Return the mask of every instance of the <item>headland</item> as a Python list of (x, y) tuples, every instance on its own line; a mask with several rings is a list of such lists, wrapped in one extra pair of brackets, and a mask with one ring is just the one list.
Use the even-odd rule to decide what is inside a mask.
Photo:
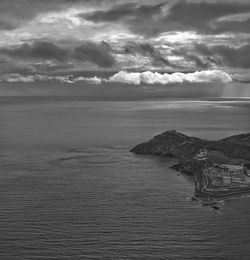
[(180, 172), (192, 175), (194, 182), (194, 196), (191, 200), (199, 202), (203, 205), (210, 206), (216, 210), (220, 209), (225, 200), (237, 198), (250, 195), (250, 133), (235, 135), (222, 139), (213, 141), (185, 135), (174, 130), (170, 130), (154, 137), (149, 141), (137, 145), (129, 151), (138, 154), (150, 154), (174, 158), (178, 161), (172, 168)]

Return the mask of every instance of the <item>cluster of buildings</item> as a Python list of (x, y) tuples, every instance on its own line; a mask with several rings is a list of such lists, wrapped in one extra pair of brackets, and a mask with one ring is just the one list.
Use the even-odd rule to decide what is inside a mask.
[(246, 166), (242, 165), (221, 164), (215, 164), (214, 166), (209, 168), (209, 173), (214, 176), (217, 177), (218, 177), (225, 183), (231, 183), (229, 184), (236, 183), (250, 183), (250, 171)]
[[(223, 182), (227, 184), (237, 183), (242, 184), (250, 183), (250, 163), (248, 164), (237, 165), (229, 164), (215, 164), (211, 167), (208, 167), (207, 170), (210, 175), (219, 178)], [(198, 160), (202, 161), (207, 160), (207, 156), (208, 154), (207, 150), (204, 148), (199, 151), (199, 152), (195, 157), (196, 160)]]

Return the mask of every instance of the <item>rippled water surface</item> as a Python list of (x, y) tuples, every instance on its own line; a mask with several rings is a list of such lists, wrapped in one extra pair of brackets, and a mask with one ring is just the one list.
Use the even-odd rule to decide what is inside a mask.
[(250, 130), (249, 120), (250, 104), (248, 100), (238, 101), (231, 100), (179, 101), (89, 102), (84, 101), (48, 100), (31, 101), (27, 99), (15, 100), (1, 98), (0, 145), (0, 258), (47, 259), (70, 257), (84, 257), (90, 259), (249, 259), (250, 253), (250, 198), (227, 202), (222, 215), (193, 203), (188, 199), (193, 193), (193, 180), (186, 176), (180, 176), (168, 168), (170, 162), (153, 156), (138, 156), (128, 152), (132, 146), (168, 129), (176, 129), (187, 134), (208, 138), (218, 138)]

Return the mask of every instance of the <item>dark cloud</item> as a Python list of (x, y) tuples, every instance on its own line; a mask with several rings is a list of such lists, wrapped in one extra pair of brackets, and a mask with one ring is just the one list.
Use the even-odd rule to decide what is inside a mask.
[(39, 42), (35, 42), (32, 44), (24, 44), (20, 46), (12, 48), (0, 48), (0, 54), (5, 55), (9, 57), (20, 59), (24, 59), (31, 60), (29, 59), (42, 60), (51, 60), (51, 59), (59, 61), (65, 61), (67, 58), (68, 54), (66, 50), (52, 43), (43, 41), (37, 41)]
[(123, 4), (114, 6), (112, 9), (100, 11), (95, 11), (88, 14), (83, 14), (79, 16), (83, 18), (95, 22), (121, 22), (125, 21), (129, 26), (132, 31), (137, 31), (137, 25), (142, 26), (146, 23), (151, 22), (150, 23), (154, 20), (157, 15), (161, 14), (162, 8), (168, 2), (164, 2), (153, 5), (152, 4), (140, 5), (135, 3)]
[[(59, 63), (64, 63), (67, 68), (72, 66), (68, 63), (76, 60), (84, 62), (88, 61), (101, 67), (105, 68), (111, 67), (115, 65), (116, 61), (112, 54), (108, 44), (103, 42), (98, 44), (99, 43), (86, 42), (82, 43), (79, 47), (74, 48), (73, 50), (69, 49), (65, 49), (53, 43), (49, 42), (42, 41), (38, 41), (31, 44), (23, 44), (19, 46), (10, 47), (6, 48), (0, 48), (0, 55), (3, 57), (26, 62), (31, 61), (55, 61)], [(60, 65), (56, 64), (56, 68)]]
[(127, 42), (124, 47), (123, 52), (124, 50), (124, 54), (141, 54), (141, 55), (149, 57), (152, 61), (154, 66), (155, 65), (160, 65), (169, 66), (173, 66), (165, 56), (155, 47), (151, 44), (147, 43), (145, 43)]
[(3, 74), (14, 73), (18, 73), (22, 74), (31, 73), (35, 72), (35, 68), (31, 65), (24, 64), (15, 62), (16, 63), (11, 62), (8, 58), (0, 56), (0, 75)]
[[(232, 2), (217, 2), (213, 1), (209, 2), (197, 2), (179, 1), (171, 7), (166, 15), (161, 16), (157, 19), (149, 19), (143, 24), (141, 20), (137, 19), (132, 20), (130, 28), (135, 30), (135, 32), (144, 34), (149, 35), (154, 35), (161, 32), (172, 31), (194, 31), (202, 33), (211, 33), (211, 34), (224, 32), (229, 31), (233, 31), (238, 32), (238, 28), (234, 28), (229, 26), (224, 26), (224, 28), (218, 24), (214, 23), (215, 20), (221, 17), (245, 12), (250, 11), (250, 3)], [(250, 31), (250, 28), (247, 29)]]
[(53, 9), (57, 8), (54, 0), (51, 1), (47, 0), (40, 1), (34, 0), (14, 0), (8, 1), (4, 0), (0, 0), (0, 29), (9, 30), (11, 30), (17, 28), (21, 26), (26, 22), (32, 19), (42, 12), (46, 12)]
[[(194, 48), (190, 48), (180, 47), (173, 48), (173, 45), (171, 51), (170, 56), (174, 56), (173, 55), (182, 57), (186, 61), (193, 62), (196, 67), (202, 69), (206, 69), (210, 68), (214, 64), (219, 64), (219, 60), (214, 57), (211, 52), (206, 46), (201, 44), (197, 44)], [(167, 55), (162, 53), (159, 49), (151, 44), (147, 43), (139, 43), (130, 41), (132, 42), (127, 42), (123, 48), (123, 54), (128, 54), (132, 55), (139, 54), (150, 58), (152, 62), (152, 65), (165, 66), (169, 66), (173, 68), (176, 67), (183, 68), (179, 62), (178, 66), (174, 63), (169, 61)]]
[(181, 29), (190, 30), (195, 29), (199, 31), (214, 31), (210, 23), (215, 19), (225, 16), (245, 12), (250, 10), (250, 4), (243, 3), (237, 2), (224, 2), (220, 1), (202, 2), (195, 2), (179, 1), (178, 3), (171, 7), (168, 14), (165, 19), (165, 23), (171, 23), (174, 29)]
[(209, 69), (207, 68), (211, 67), (211, 61), (210, 61), (197, 53), (191, 50), (187, 50), (184, 48), (178, 48), (180, 49), (175, 49), (172, 54), (183, 57), (186, 61), (192, 62), (196, 65), (195, 66), (201, 69)]
[(250, 3), (238, 1), (237, 2), (227, 1), (181, 1), (175, 1), (171, 6), (168, 2), (152, 5), (144, 5), (126, 4), (114, 6), (112, 9), (101, 11), (97, 11), (87, 14), (80, 15), (85, 19), (95, 22), (123, 22), (135, 33), (150, 36), (156, 35), (163, 32), (172, 31), (195, 31), (205, 33), (219, 33), (225, 31), (241, 31), (240, 26), (244, 24), (244, 31), (250, 31), (250, 29), (248, 25), (249, 21), (240, 23), (235, 22), (229, 23), (221, 23), (216, 22), (216, 19), (226, 16), (242, 13), (250, 11)]
[(125, 4), (115, 5), (112, 9), (106, 10), (95, 11), (91, 13), (87, 14), (81, 14), (80, 17), (93, 21), (98, 22), (109, 22), (120, 21), (127, 18), (133, 19), (136, 17), (141, 19), (145, 18), (145, 19), (155, 15), (159, 13), (161, 9), (161, 7), (165, 5), (165, 3), (162, 3), (154, 5), (139, 5), (135, 3), (127, 3)]
[(225, 45), (219, 45), (211, 46), (209, 47), (204, 44), (197, 44), (195, 45), (194, 46), (194, 50), (198, 54), (202, 55), (208, 60), (209, 60), (217, 65), (221, 66), (221, 65), (238, 68), (250, 68), (250, 44), (246, 44), (240, 47), (232, 47)]
[(74, 69), (74, 65), (71, 63), (51, 63), (53, 64), (47, 63), (37, 63), (39, 64), (34, 64), (32, 65), (35, 70), (35, 71), (40, 72), (46, 72), (67, 71), (73, 69)]
[[(177, 46), (171, 50), (170, 57), (172, 55), (181, 57), (187, 62), (192, 62), (194, 66), (198, 69), (210, 69), (215, 67), (213, 66), (228, 66), (234, 68), (241, 68), (250, 69), (250, 44), (245, 44), (239, 47), (234, 47), (226, 45), (214, 45), (208, 46), (204, 44), (199, 43), (184, 47)], [(124, 50), (124, 54), (139, 54), (150, 57), (153, 61), (154, 66), (158, 64), (170, 66), (173, 68), (176, 67), (183, 68), (184, 64), (178, 63), (178, 66), (173, 63), (168, 61), (167, 57), (164, 57), (160, 51), (151, 44), (129, 42), (125, 45)]]
[(217, 46), (213, 47), (213, 51), (218, 55), (220, 56), (224, 64), (232, 67), (243, 68), (250, 68), (250, 44), (246, 44), (241, 47), (237, 48), (230, 47), (225, 45)]
[(80, 46), (74, 49), (74, 51), (73, 55), (75, 59), (82, 61), (89, 61), (94, 63), (101, 67), (106, 68), (114, 66), (116, 62), (107, 45), (102, 43), (98, 44), (90, 42), (85, 42)]

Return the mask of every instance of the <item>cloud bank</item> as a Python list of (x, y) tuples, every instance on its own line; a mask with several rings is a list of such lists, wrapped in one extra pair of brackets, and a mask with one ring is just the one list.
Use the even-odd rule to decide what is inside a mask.
[(223, 83), (232, 82), (230, 75), (225, 72), (218, 70), (210, 70), (206, 71), (198, 71), (191, 73), (184, 73), (178, 72), (171, 74), (167, 73), (161, 74), (157, 72), (152, 72), (148, 71), (142, 72), (131, 72), (121, 71), (111, 77), (106, 81), (110, 82), (118, 82), (122, 83), (138, 85), (143, 84), (159, 84), (166, 85), (164, 84), (185, 83), (211, 83), (216, 82)]
[(30, 44), (26, 43), (20, 45), (8, 47), (0, 47), (0, 56), (20, 61), (55, 61), (61, 64), (65, 64), (68, 62), (72, 62), (76, 60), (82, 62), (90, 62), (102, 68), (109, 68), (115, 65), (116, 61), (111, 52), (109, 48), (109, 45), (104, 43), (105, 42), (96, 43), (85, 41), (87, 42), (82, 42), (80, 46), (73, 48), (64, 48), (54, 43), (46, 41), (36, 41)]
[[(230, 71), (242, 69), (242, 73), (249, 73), (250, 63), (250, 0), (126, 0), (7, 0), (0, 0), (0, 75), (18, 73), (22, 75), (32, 74), (49, 75), (53, 73), (64, 75), (80, 71), (118, 71), (122, 70), (137, 71), (190, 71), (223, 70)], [(178, 80), (155, 75), (150, 77), (143, 74), (139, 77), (133, 74), (132, 82), (136, 76), (138, 82), (143, 82), (145, 77), (153, 82), (157, 78), (156, 82), (189, 81), (183, 76), (175, 76)], [(131, 75), (127, 75), (125, 80), (130, 81)]]
[[(246, 1), (237, 1), (237, 3), (232, 1), (192, 1), (183, 0), (179, 1), (167, 1), (162, 3), (150, 4), (122, 4), (113, 6), (110, 10), (100, 10), (90, 13), (81, 15), (82, 18), (98, 23), (102, 22), (111, 23), (125, 23), (131, 31), (139, 35), (154, 36), (167, 31), (192, 31), (215, 34), (223, 32), (239, 32), (237, 31), (249, 32), (249, 20), (240, 21), (231, 19), (230, 16), (244, 13), (250, 11), (250, 4)], [(221, 20), (219, 19), (223, 17), (228, 17), (230, 18)]]
[(9, 57), (13, 58), (30, 60), (34, 59), (37, 60), (41, 59), (46, 60), (53, 59), (59, 61), (64, 61), (66, 60), (68, 55), (67, 50), (61, 48), (53, 43), (44, 41), (38, 41), (31, 44), (26, 43), (19, 46), (15, 46), (11, 48), (0, 48), (0, 54)]
[(172, 74), (166, 73), (162, 74), (157, 72), (146, 71), (144, 72), (131, 72), (121, 71), (115, 74), (108, 78), (103, 78), (95, 76), (93, 77), (75, 77), (71, 75), (61, 76), (51, 76), (35, 74), (36, 75), (29, 75), (11, 74), (7, 76), (0, 78), (0, 81), (11, 83), (15, 82), (19, 82), (30, 83), (37, 81), (57, 81), (61, 83), (67, 83), (71, 84), (79, 82), (83, 82), (96, 85), (104, 83), (121, 83), (130, 85), (134, 85), (149, 84), (147, 85), (159, 84), (163, 85), (181, 83), (225, 83), (232, 82), (231, 76), (225, 72), (217, 70), (208, 70), (206, 71), (198, 71), (191, 73), (187, 73), (177, 72)]
[(126, 54), (134, 55), (139, 54), (148, 57), (152, 62), (152, 64), (157, 65), (170, 66), (174, 67), (174, 63), (173, 65), (156, 47), (155, 48), (152, 44), (144, 42), (145, 43), (141, 42), (139, 43), (133, 42), (129, 41), (131, 42), (127, 42), (123, 48), (124, 48), (123, 53)]
[[(202, 57), (206, 59), (208, 61), (212, 62), (217, 65), (221, 65), (228, 66), (234, 68), (242, 68), (249, 69), (250, 67), (250, 44), (248, 43), (249, 44), (244, 44), (238, 47), (225, 45), (216, 45), (208, 46), (204, 44), (198, 44), (194, 45), (193, 53), (194, 52), (198, 55), (200, 54), (199, 58)], [(187, 56), (190, 51), (186, 50), (184, 50), (182, 54), (183, 56)]]
[(21, 75), (18, 73), (12, 73), (14, 74), (7, 75), (0, 78), (0, 82), (16, 83), (17, 82), (28, 83), (32, 83), (38, 81), (56, 81), (61, 83), (65, 83), (72, 84), (78, 82), (85, 82), (91, 84), (98, 84), (102, 83), (102, 79), (96, 76), (92, 77), (78, 77), (74, 78), (72, 75), (60, 76), (52, 76), (36, 74), (34, 75)]
[(100, 67), (105, 68), (114, 66), (116, 62), (114, 57), (113, 56), (110, 52), (109, 48), (103, 43), (98, 44), (91, 42), (85, 42), (80, 46), (76, 48), (75, 48), (73, 56), (77, 59), (81, 61), (89, 61), (93, 63), (98, 65)]

